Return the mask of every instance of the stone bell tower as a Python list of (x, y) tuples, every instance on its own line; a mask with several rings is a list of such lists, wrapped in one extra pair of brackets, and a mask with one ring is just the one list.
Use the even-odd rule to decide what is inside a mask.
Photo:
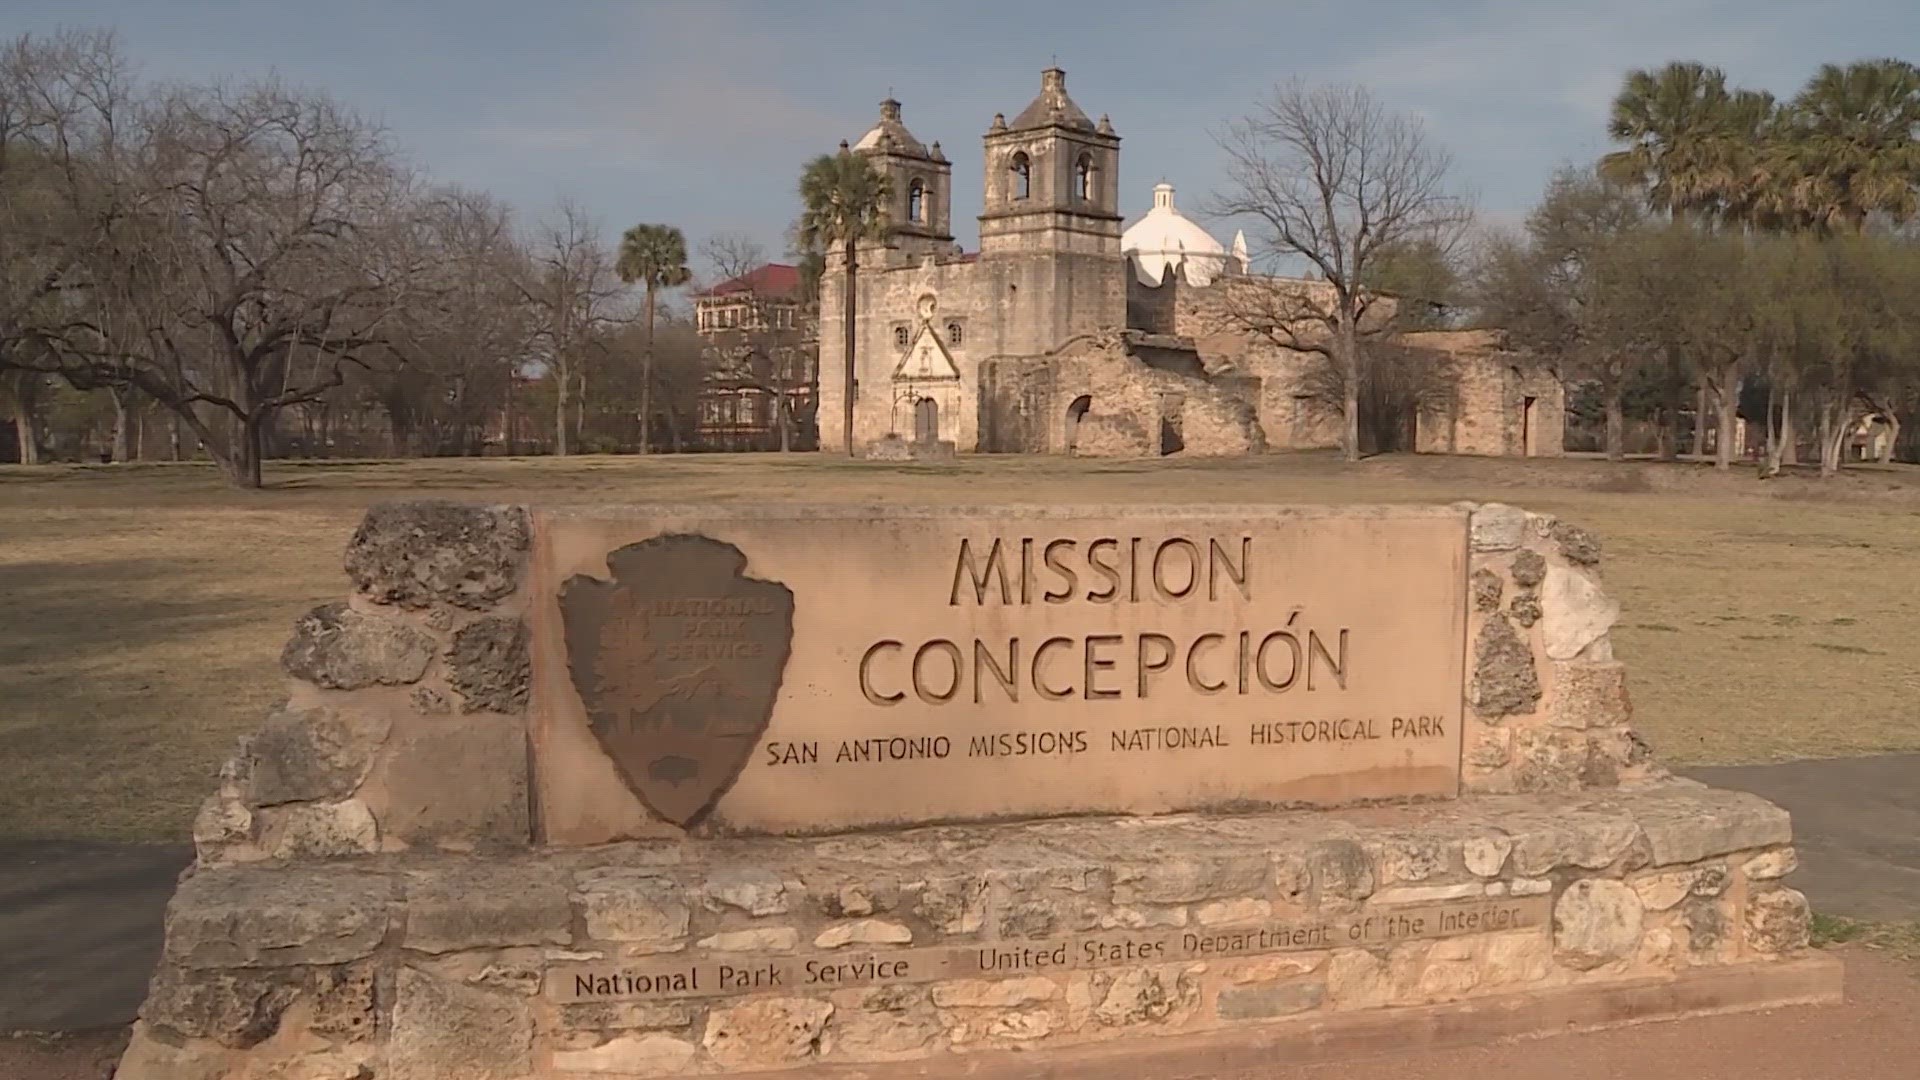
[(1105, 117), (1096, 125), (1066, 93), (1064, 70), (1052, 67), (1043, 72), (1040, 94), (1010, 122), (997, 114), (984, 140), (985, 161), (984, 212), (979, 220), (983, 256), (1004, 252), (1045, 250), (1119, 256), (1122, 219), (1118, 209), (1118, 161), (1120, 140)]
[(1050, 353), (1078, 335), (1126, 325), (1126, 263), (1121, 251), (1122, 218), (1118, 210), (1119, 138), (1104, 115), (1097, 124), (1066, 94), (1065, 72), (1056, 67), (1043, 71), (1040, 92), (1011, 122), (997, 114), (984, 138), (984, 212), (980, 218), (982, 284), (1001, 313), (994, 348), (998, 353), (1030, 356)]
[(930, 147), (918, 141), (903, 123), (901, 103), (890, 97), (881, 103), (879, 121), (850, 148), (868, 158), (876, 170), (889, 180), (890, 194), (888, 239), (885, 246), (903, 253), (916, 261), (925, 255), (944, 256), (954, 249), (951, 228), (951, 166), (936, 140)]

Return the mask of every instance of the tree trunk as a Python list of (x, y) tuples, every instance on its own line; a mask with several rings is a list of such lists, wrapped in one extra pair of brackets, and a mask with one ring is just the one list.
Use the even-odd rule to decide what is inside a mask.
[(40, 461), (36, 419), (32, 404), (27, 396), (30, 392), (24, 386), (16, 388), (13, 398), (13, 416), (16, 432), (19, 463), (23, 465), (39, 465)]
[(171, 417), (169, 437), (169, 444), (171, 460), (175, 462), (183, 461), (181, 424), (180, 417), (176, 414)]
[(1791, 386), (1783, 390), (1781, 421), (1781, 440), (1780, 465), (1798, 465), (1797, 436), (1794, 422), (1795, 414), (1792, 402)]
[(1723, 372), (1717, 394), (1718, 402), (1717, 431), (1715, 453), (1715, 469), (1722, 471), (1730, 471), (1733, 459), (1735, 440), (1733, 436), (1738, 422), (1738, 403), (1741, 381), (1730, 364)]
[(644, 345), (640, 413), (640, 444), (638, 452), (642, 454), (650, 453), (650, 443), (654, 362), (655, 295), (656, 290), (649, 280), (644, 301), (645, 340)]
[(1893, 412), (1889, 411), (1882, 414), (1887, 426), (1887, 437), (1878, 458), (1879, 464), (1886, 465), (1893, 463), (1895, 454), (1895, 447), (1901, 431), (1901, 421)]
[(262, 487), (261, 453), (263, 448), (262, 427), (265, 418), (250, 414), (237, 422), (240, 428), (223, 453), (210, 441), (209, 446), (222, 470), (235, 487), (257, 490)]
[(1819, 472), (1823, 478), (1838, 474), (1839, 469), (1838, 455), (1840, 442), (1844, 437), (1844, 432), (1835, 432), (1835, 410), (1829, 402), (1822, 400), (1818, 417), (1819, 455)]
[(856, 381), (855, 316), (857, 260), (856, 243), (849, 237), (844, 244), (846, 269), (843, 290), (843, 343), (845, 374), (843, 393), (843, 416), (845, 451), (850, 458), (855, 454), (854, 420), (855, 416), (854, 400)]
[(584, 364), (578, 374), (578, 381), (574, 398), (576, 414), (574, 432), (576, 440), (584, 450), (586, 445), (587, 425), (587, 374)]
[(556, 388), (556, 426), (554, 450), (555, 456), (567, 456), (569, 452), (569, 443), (567, 435), (568, 410), (571, 385), (571, 373), (564, 364), (558, 364), (555, 374)]
[(1762, 479), (1774, 477), (1780, 470), (1779, 449), (1778, 407), (1780, 390), (1776, 380), (1769, 378), (1767, 403), (1764, 428), (1765, 436), (1759, 474)]
[(1361, 456), (1359, 418), (1359, 382), (1360, 368), (1356, 336), (1352, 327), (1343, 325), (1336, 328), (1335, 340), (1337, 349), (1343, 354), (1339, 359), (1343, 375), (1343, 416), (1342, 447), (1344, 460), (1357, 463)]
[(1708, 389), (1704, 381), (1696, 385), (1692, 452), (1695, 459), (1704, 461), (1707, 453), (1708, 427)]
[(503, 450), (506, 457), (515, 456), (515, 426), (513, 373), (510, 369), (504, 385), (502, 413), (503, 427)]
[(1604, 391), (1605, 397), (1604, 405), (1606, 425), (1605, 446), (1607, 460), (1615, 462), (1624, 461), (1624, 436), (1623, 380), (1613, 380), (1606, 384)]

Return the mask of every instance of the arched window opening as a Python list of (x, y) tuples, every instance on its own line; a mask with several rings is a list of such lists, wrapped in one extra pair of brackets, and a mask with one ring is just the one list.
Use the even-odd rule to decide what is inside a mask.
[(1070, 454), (1076, 450), (1078, 439), (1078, 427), (1091, 408), (1091, 399), (1089, 395), (1080, 395), (1069, 404), (1065, 419), (1064, 449)]
[(1016, 152), (1011, 159), (1013, 199), (1027, 199), (1030, 195), (1031, 167), (1028, 155), (1023, 152)]
[(1075, 176), (1075, 192), (1078, 199), (1091, 202), (1095, 199), (1095, 169), (1090, 155), (1082, 154), (1076, 163)]
[(957, 346), (963, 343), (963, 330), (961, 326), (958, 322), (950, 322), (947, 327), (949, 344)]
[(908, 191), (908, 205), (907, 214), (910, 221), (920, 224), (926, 224), (925, 190), (922, 181), (915, 179), (910, 183)]
[(894, 328), (894, 343), (897, 348), (905, 348), (909, 343), (909, 334), (908, 329), (904, 326), (898, 326)]

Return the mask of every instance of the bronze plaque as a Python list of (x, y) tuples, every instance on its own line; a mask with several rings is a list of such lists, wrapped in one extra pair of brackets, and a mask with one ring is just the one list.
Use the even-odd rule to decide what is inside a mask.
[(794, 602), (792, 592), (781, 583), (745, 577), (746, 558), (738, 548), (701, 535), (661, 535), (614, 550), (606, 558), (612, 581), (577, 574), (566, 580), (559, 594), (571, 679), (585, 706), (591, 731), (633, 793), (664, 819), (686, 828), (702, 819), (739, 776), (769, 724), (790, 651)]

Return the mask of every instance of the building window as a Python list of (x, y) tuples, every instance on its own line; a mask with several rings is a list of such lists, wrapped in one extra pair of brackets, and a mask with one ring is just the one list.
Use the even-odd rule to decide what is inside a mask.
[(900, 348), (905, 348), (909, 343), (908, 329), (904, 326), (896, 326), (894, 329), (894, 339), (895, 347)]
[(908, 191), (908, 203), (907, 216), (910, 221), (924, 225), (926, 221), (925, 190), (922, 181), (915, 179), (910, 183)]
[(963, 341), (963, 330), (961, 326), (958, 322), (950, 322), (947, 326), (947, 331), (949, 339), (949, 343), (956, 346), (961, 345)]
[(1023, 200), (1030, 197), (1031, 165), (1028, 156), (1025, 152), (1016, 152), (1011, 159), (1011, 168), (1014, 199)]
[(1076, 163), (1075, 176), (1075, 185), (1076, 196), (1081, 200), (1090, 202), (1095, 199), (1095, 169), (1090, 155), (1082, 154)]

